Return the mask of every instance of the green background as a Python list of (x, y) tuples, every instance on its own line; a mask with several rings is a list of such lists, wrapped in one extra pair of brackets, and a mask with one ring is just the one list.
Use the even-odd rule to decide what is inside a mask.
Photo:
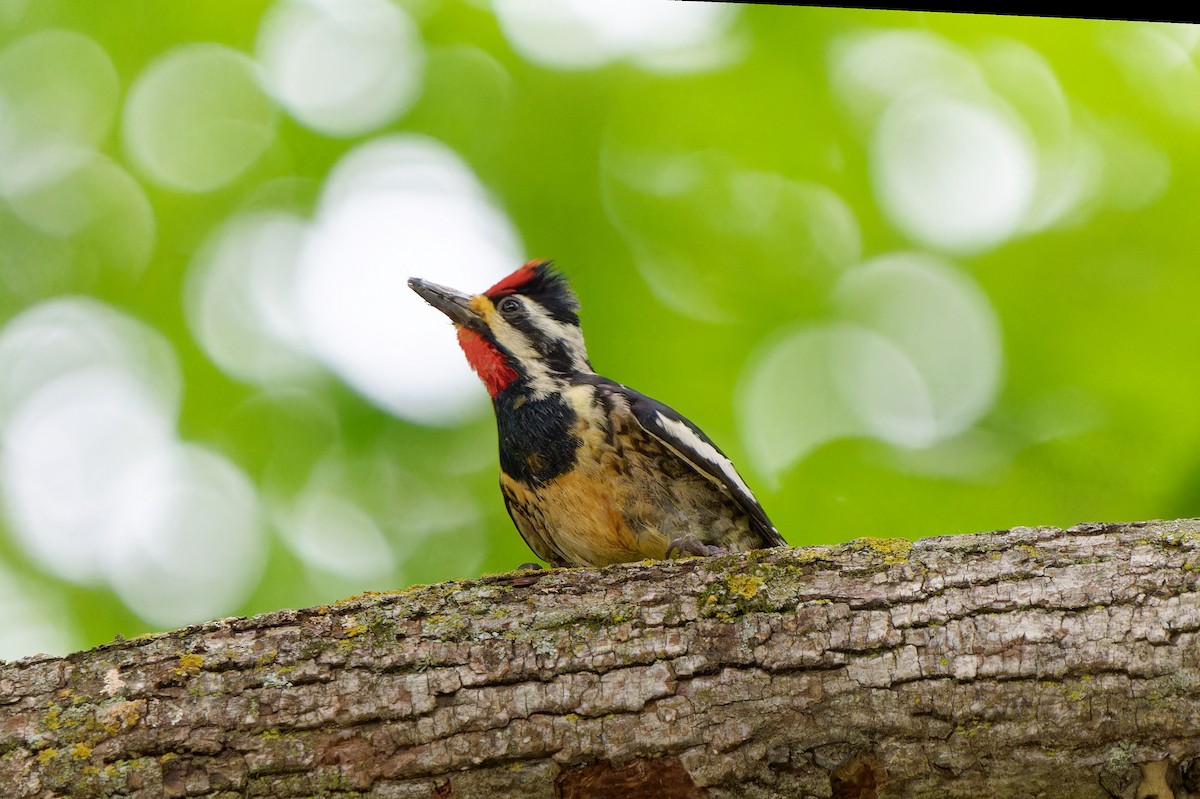
[[(113, 197), (114, 215), (81, 231), (46, 232), (13, 202), (0, 208), (0, 315), (5, 321), (60, 296), (88, 296), (160, 333), (180, 370), (177, 436), (218, 455), (245, 475), (261, 505), (262, 564), (235, 600), (210, 615), (245, 614), (336, 600), (350, 594), (509, 570), (530, 557), (505, 512), (496, 484), (495, 430), (484, 402), (457, 425), (424, 426), (378, 406), (329, 370), (318, 368), (293, 384), (248, 381), (221, 368), (200, 344), (185, 307), (198, 253), (222, 223), (249, 208), (313, 216), (323, 182), (345, 153), (381, 134), (424, 133), (456, 151), (519, 234), (528, 257), (553, 257), (580, 294), (589, 350), (598, 371), (671, 404), (700, 425), (733, 459), (792, 545), (833, 543), (861, 536), (918, 537), (1004, 528), (1195, 515), (1200, 496), (1198, 199), (1200, 54), (1195, 28), (1144, 23), (760, 6), (733, 12), (719, 34), (732, 52), (713, 65), (662, 72), (630, 52), (574, 69), (536, 62), (512, 43), (487, 2), (401, 2), (417, 31), (425, 59), (417, 96), (391, 119), (350, 135), (327, 135), (275, 107), (261, 152), (231, 179), (211, 189), (184, 191), (165, 185), (132, 154), (125, 108), (138, 77), (161, 55), (186, 43), (214, 42), (253, 57), (269, 3), (253, 0), (191, 2), (7, 0), (0, 11), (5, 53), (39, 32), (65, 29), (91, 38), (112, 62), (113, 113), (93, 137), (95, 151), (133, 177), (146, 204)], [(1040, 226), (1013, 223), (989, 240), (960, 245), (904, 225), (882, 194), (879, 113), (845, 82), (845, 43), (884, 50), (886, 32), (907, 32), (978, 70), (970, 101), (985, 99), (1035, 153), (1087, 154), (1070, 208)], [(936, 259), (938, 273), (993, 315), (982, 336), (991, 365), (977, 365), (969, 347), (950, 353), (966, 362), (929, 366), (947, 379), (987, 367), (994, 381), (953, 429), (911, 441), (850, 428), (817, 441), (839, 411), (787, 399), (811, 384), (803, 360), (771, 362), (769, 355), (791, 336), (852, 323), (905, 326), (903, 298), (847, 299), (844, 276), (858, 265), (900, 252)], [(35, 555), (17, 534), (11, 511), (0, 535), (0, 627), (23, 624), (58, 632), (9, 639), (4, 657), (87, 646), (165, 626), (134, 611), (105, 579), (73, 579)], [(336, 491), (369, 519), (393, 560), (368, 581), (326, 569), (288, 542), (288, 532), (267, 509), (300, 493), (317, 468), (337, 470)], [(6, 102), (36, 80), (0, 53), (0, 94)], [(798, 425), (818, 437), (807, 447), (771, 444), (775, 425)], [(939, 312), (916, 301), (925, 343), (938, 338)], [(814, 197), (830, 199), (832, 218), (804, 227)], [(396, 265), (401, 272), (441, 280), (437, 262)], [(889, 391), (887, 375), (856, 388), (865, 403)], [(52, 219), (71, 210), (51, 195), (39, 211)], [(849, 219), (849, 234), (821, 239), (840, 213)], [(1034, 73), (1005, 70), (1002, 59), (1012, 54)], [(645, 188), (670, 183), (672, 164), (685, 174), (670, 191)], [(1047, 180), (1049, 160), (1036, 162), (1032, 175)], [(152, 238), (121, 232), (150, 224)]]

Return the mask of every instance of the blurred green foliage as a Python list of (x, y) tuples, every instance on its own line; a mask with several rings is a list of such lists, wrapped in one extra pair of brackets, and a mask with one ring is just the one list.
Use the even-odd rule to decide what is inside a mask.
[[(251, 210), (279, 210), (311, 219), (333, 167), (355, 147), (387, 133), (423, 133), (457, 152), (519, 233), (527, 256), (555, 258), (581, 297), (591, 359), (599, 371), (671, 404), (703, 427), (735, 461), (790, 544), (831, 543), (859, 536), (922, 536), (1031, 525), (1195, 515), (1200, 501), (1200, 437), (1197, 300), (1200, 39), (1195, 28), (1122, 22), (765, 6), (742, 6), (721, 23), (714, 63), (663, 70), (626, 53), (573, 69), (538, 62), (516, 46), (486, 2), (401, 1), (424, 50), (417, 95), (390, 120), (349, 135), (323, 133), (280, 106), (262, 124), (263, 148), (237, 176), (209, 190), (167, 186), (133, 147), (125, 109), (134, 84), (161, 55), (188, 43), (217, 43), (253, 59), (271, 3), (259, 0), (189, 2), (4, 0), (0, 4), (0, 121), (11, 120), (15, 88), (37, 79), (12, 52), (40, 32), (82, 33), (105, 54), (115, 76), (113, 105), (91, 144), (104, 160), (86, 196), (110, 212), (80, 228), (54, 229), (76, 200), (51, 194), (34, 207), (9, 173), (0, 215), (0, 314), (8, 320), (61, 296), (90, 296), (166, 338), (182, 376), (176, 435), (222, 457), (249, 480), (260, 504), (265, 553), (219, 613), (249, 613), (334, 600), (353, 593), (509, 570), (530, 557), (506, 515), (496, 484), (495, 431), (484, 403), (457, 425), (426, 426), (384, 409), (325, 367), (276, 383), (236, 377), (209, 356), (185, 307), (199, 252), (225, 222)], [(17, 656), (27, 647), (79, 647), (164, 625), (134, 610), (104, 575), (76, 579), (56, 569), (15, 533), (9, 486), (7, 534), (0, 534), (0, 625), (50, 626), (57, 634), (10, 636), (0, 656)], [(1013, 166), (980, 163), (979, 193), (1001, 195), (987, 180), (1029, 178), (964, 240), (942, 235), (936, 207), (921, 210), (922, 175), (941, 174), (923, 143), (904, 139), (932, 117), (890, 111), (908, 85), (978, 106), (1001, 156), (1023, 141)], [(315, 483), (340, 500), (312, 517), (336, 525), (357, 518), (364, 535), (300, 546), (290, 541), (285, 508)], [(940, 326), (942, 305), (898, 305), (907, 274), (930, 280), (976, 332)], [(383, 542), (374, 573), (349, 553), (345, 568), (321, 568), (321, 558)], [(889, 404), (894, 380), (931, 392), (930, 408)], [(865, 271), (848, 283), (847, 273), (900, 252), (920, 262)], [(440, 281), (441, 263), (397, 263), (399, 271)], [(974, 168), (977, 154), (957, 152), (951, 136), (946, 162)], [(962, 377), (981, 372), (961, 403)], [(887, 32), (916, 36), (897, 48)]]

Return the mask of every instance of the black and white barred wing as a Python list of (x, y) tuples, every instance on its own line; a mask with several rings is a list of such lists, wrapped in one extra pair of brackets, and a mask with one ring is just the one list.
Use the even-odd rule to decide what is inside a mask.
[(763, 509), (728, 457), (695, 425), (665, 404), (615, 383), (614, 388), (625, 398), (639, 425), (649, 434), (671, 449), (699, 473), (728, 492), (748, 515), (761, 538), (763, 547), (788, 545), (771, 522)]

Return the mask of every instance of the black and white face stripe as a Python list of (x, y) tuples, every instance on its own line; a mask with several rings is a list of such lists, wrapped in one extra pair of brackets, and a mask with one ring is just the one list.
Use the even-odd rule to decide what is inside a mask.
[(544, 395), (560, 388), (566, 375), (592, 372), (577, 316), (571, 315), (575, 323), (563, 321), (536, 300), (525, 296), (512, 295), (501, 298), (496, 304), (498, 312), (491, 325), (491, 331), (498, 345), (518, 361), (535, 393)]

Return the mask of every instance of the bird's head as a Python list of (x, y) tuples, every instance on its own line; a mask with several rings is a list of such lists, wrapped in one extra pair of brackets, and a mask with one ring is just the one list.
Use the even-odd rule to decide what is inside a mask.
[(446, 314), (456, 326), (459, 341), (470, 364), (480, 377), (493, 398), (515, 383), (526, 385), (536, 394), (547, 394), (557, 389), (570, 374), (591, 372), (578, 316), (579, 303), (564, 277), (552, 268), (550, 261), (535, 260), (527, 263), (482, 293), (471, 295), (417, 278), (409, 278), (408, 285), (431, 305)]

